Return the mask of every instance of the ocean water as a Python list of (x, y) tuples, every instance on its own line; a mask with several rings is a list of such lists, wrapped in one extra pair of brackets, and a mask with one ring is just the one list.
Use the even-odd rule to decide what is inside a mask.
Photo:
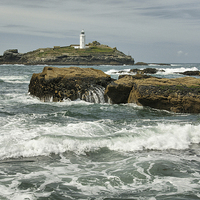
[[(123, 199), (146, 200), (187, 200), (200, 199), (200, 114), (186, 114), (174, 113), (162, 110), (157, 110), (132, 104), (113, 105), (106, 103), (92, 103), (79, 100), (75, 101), (56, 102), (42, 102), (38, 99), (28, 94), (28, 87), (32, 74), (41, 72), (44, 66), (0, 65), (0, 196), (1, 200), (74, 200), (78, 199), (85, 200), (116, 200)], [(189, 70), (200, 70), (200, 64), (173, 64), (169, 66), (150, 65), (156, 68), (166, 70), (159, 72), (154, 76), (171, 78), (182, 77), (178, 72)], [(115, 78), (120, 74), (126, 74), (130, 68), (144, 68), (148, 66), (91, 66), (95, 68), (100, 69)]]

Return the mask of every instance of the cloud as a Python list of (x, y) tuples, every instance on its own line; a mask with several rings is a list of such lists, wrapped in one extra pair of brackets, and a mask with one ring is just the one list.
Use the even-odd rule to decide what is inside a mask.
[(1, 27), (4, 28), (11, 28), (9, 29), (16, 28), (21, 28), (19, 29), (23, 28), (27, 28), (28, 26), (19, 25), (15, 24), (8, 24)]
[(182, 52), (181, 50), (177, 52), (178, 57), (179, 56), (183, 55), (183, 50)]
[(179, 50), (177, 53), (178, 56), (188, 56), (188, 53), (186, 52), (181, 51), (183, 50)]
[(199, 10), (200, 4), (200, 2), (196, 2), (195, 4), (188, 2), (188, 1), (184, 3), (184, 0), (181, 4), (179, 1), (176, 1), (169, 3), (170, 1), (167, 3), (162, 3), (158, 4), (155, 6), (143, 7), (141, 10), (141, 14), (144, 15), (151, 17), (167, 19), (177, 19), (186, 20), (184, 19), (193, 20), (199, 20), (200, 16)]

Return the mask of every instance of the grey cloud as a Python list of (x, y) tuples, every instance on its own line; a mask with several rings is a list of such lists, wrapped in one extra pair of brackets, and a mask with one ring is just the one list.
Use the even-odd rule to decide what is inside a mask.
[(158, 6), (145, 8), (140, 8), (141, 15), (144, 15), (150, 17), (155, 17), (167, 19), (189, 19), (193, 20), (195, 19), (199, 20), (200, 18), (200, 13), (199, 11), (200, 3), (196, 3), (198, 4), (182, 4), (165, 6), (165, 5)]
[(28, 26), (21, 25), (13, 24), (10, 24), (2, 26), (4, 28), (28, 28)]
[(30, 8), (36, 9), (41, 8), (48, 8), (51, 1), (54, 1), (52, 0), (16, 0), (18, 1), (14, 0), (0, 0), (0, 4), (2, 5), (6, 5), (14, 8), (17, 7)]

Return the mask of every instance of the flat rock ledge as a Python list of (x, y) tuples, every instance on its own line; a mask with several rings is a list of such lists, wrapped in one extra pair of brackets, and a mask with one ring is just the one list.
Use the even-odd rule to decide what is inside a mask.
[[(103, 97), (99, 97), (96, 93), (104, 92), (104, 88), (112, 81), (111, 77), (100, 70), (95, 69), (91, 68), (86, 68), (72, 67), (66, 68), (48, 67), (48, 66), (43, 69), (42, 73), (34, 73), (30, 81), (29, 88), (29, 93), (34, 96), (38, 97), (41, 101), (52, 101), (56, 102), (65, 100), (66, 99), (75, 100), (79, 98), (85, 100), (93, 102), (100, 102)], [(100, 99), (98, 101), (98, 98), (102, 98)], [(91, 94), (93, 91), (93, 95)]]
[(200, 79), (192, 77), (186, 77), (174, 79), (159, 78), (151, 76), (138, 74), (134, 76), (128, 75), (124, 76), (108, 85), (104, 93), (110, 98), (113, 103), (136, 103), (137, 105), (146, 106), (157, 109), (161, 109), (178, 113), (200, 113)]
[(68, 68), (44, 67), (42, 73), (33, 74), (29, 85), (29, 92), (43, 101), (53, 101), (55, 102), (62, 101), (66, 99), (75, 100), (79, 98), (90, 102), (99, 103), (110, 102), (114, 104), (129, 103), (135, 103), (141, 106), (147, 106), (152, 108), (165, 110), (180, 113), (200, 113), (200, 79), (192, 77), (186, 77), (174, 79), (159, 78), (148, 75), (138, 74), (133, 76), (131, 75), (119, 76), (119, 80), (113, 80), (111, 77), (100, 70), (89, 68), (70, 67)]

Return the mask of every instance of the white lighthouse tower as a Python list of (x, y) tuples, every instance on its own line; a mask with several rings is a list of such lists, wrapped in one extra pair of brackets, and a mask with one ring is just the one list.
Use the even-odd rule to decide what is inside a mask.
[(84, 49), (85, 47), (85, 34), (84, 30), (82, 30), (80, 36), (80, 49)]

